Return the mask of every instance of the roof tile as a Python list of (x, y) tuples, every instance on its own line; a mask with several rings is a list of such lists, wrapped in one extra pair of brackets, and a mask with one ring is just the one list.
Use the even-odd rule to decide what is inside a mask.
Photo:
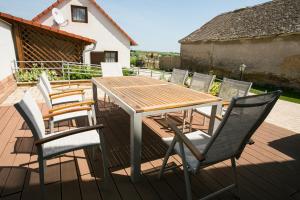
[(9, 22), (11, 21), (19, 23), (21, 23), (36, 27), (53, 32), (59, 34), (63, 35), (67, 37), (78, 39), (90, 44), (91, 43), (95, 43), (96, 41), (92, 39), (84, 37), (71, 33), (54, 28), (44, 25), (41, 24), (37, 22), (35, 22), (21, 18), (10, 15), (9, 14), (0, 12), (0, 18), (4, 20)]
[(251, 7), (240, 9), (217, 16), (194, 32), (179, 41), (181, 43), (190, 43), (202, 41), (227, 41), (245, 38), (258, 38), (274, 36), (275, 35), (300, 33), (299, 27), (300, 21), (300, 0), (273, 0), (273, 1)]

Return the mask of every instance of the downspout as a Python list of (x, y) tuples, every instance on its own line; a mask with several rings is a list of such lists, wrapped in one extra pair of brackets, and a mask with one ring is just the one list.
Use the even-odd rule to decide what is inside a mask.
[(86, 59), (85, 54), (92, 51), (96, 49), (97, 43), (98, 42), (93, 43), (93, 46), (90, 48), (85, 48), (83, 51), (82, 58), (83, 56), (83, 63), (87, 64), (86, 61)]

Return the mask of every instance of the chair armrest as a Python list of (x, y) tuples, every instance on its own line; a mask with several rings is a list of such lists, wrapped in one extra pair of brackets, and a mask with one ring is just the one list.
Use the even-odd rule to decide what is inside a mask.
[(250, 138), (248, 142), (248, 145), (252, 145), (256, 142), (254, 140)]
[(62, 84), (50, 86), (53, 88), (56, 88), (68, 86), (78, 86), (78, 88), (80, 84), (72, 83), (70, 84)]
[(79, 128), (67, 131), (57, 134), (41, 139), (34, 142), (35, 145), (39, 145), (55, 140), (72, 135), (81, 133), (87, 131), (99, 129), (98, 130), (105, 128), (104, 127), (102, 124), (97, 124), (99, 125), (85, 127), (81, 128)]
[(192, 153), (196, 158), (198, 161), (202, 161), (205, 160), (205, 156), (199, 151), (185, 135), (178, 129), (174, 123), (170, 122), (168, 122), (168, 124), (175, 133), (177, 135), (178, 139), (182, 141)]
[(73, 92), (61, 94), (60, 95), (50, 96), (51, 99), (56, 99), (68, 96), (78, 95), (82, 95), (85, 93), (83, 92), (77, 91), (79, 92)]
[(59, 112), (53, 112), (43, 116), (43, 119), (48, 119), (53, 117), (56, 116), (68, 113), (76, 112), (81, 111), (85, 111), (83, 110), (90, 111), (91, 109), (91, 107), (79, 107), (75, 108), (62, 110), (57, 111)]
[(65, 90), (61, 92), (58, 92), (49, 94), (50, 97), (53, 96), (59, 95), (67, 93), (78, 92), (82, 92), (85, 90), (83, 89), (74, 89), (72, 90)]
[(81, 106), (87, 105), (88, 106), (94, 105), (96, 103), (93, 101), (83, 101), (85, 102), (71, 103), (70, 103), (66, 105), (57, 107), (49, 110), (48, 112), (51, 113), (61, 110), (68, 109), (66, 108), (71, 108)]
[(230, 101), (222, 101), (222, 106), (228, 106), (230, 103)]

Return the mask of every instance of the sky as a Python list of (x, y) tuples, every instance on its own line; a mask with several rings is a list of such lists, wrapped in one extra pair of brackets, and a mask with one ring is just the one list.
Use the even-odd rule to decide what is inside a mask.
[[(97, 2), (139, 45), (133, 49), (152, 51), (166, 51), (179, 52), (180, 48), (178, 41), (203, 25), (214, 17), (222, 13), (249, 6), (251, 6), (269, 1), (270, 0), (97, 0)], [(56, 0), (0, 0), (0, 12), (4, 12), (27, 19), (31, 19), (37, 14), (52, 4)]]

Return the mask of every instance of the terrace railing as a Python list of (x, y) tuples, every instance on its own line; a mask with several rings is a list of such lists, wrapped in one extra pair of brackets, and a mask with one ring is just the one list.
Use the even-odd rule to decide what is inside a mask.
[[(25, 82), (33, 82), (37, 81), (39, 76), (42, 71), (46, 71), (51, 80), (63, 80), (71, 82), (71, 80), (86, 79), (90, 79), (93, 77), (97, 77), (102, 76), (101, 65), (89, 64), (80, 63), (64, 61), (14, 61), (12, 66), (12, 70), (18, 83)], [(156, 79), (160, 79), (169, 80), (171, 73), (163, 71), (147, 69), (135, 67), (129, 68), (123, 68), (124, 75), (141, 75), (150, 77)]]
[(60, 61), (14, 61), (13, 63), (12, 70), (15, 75), (17, 82), (33, 82), (38, 79), (39, 75), (42, 71), (46, 71), (52, 80), (67, 80), (69, 81), (79, 79), (89, 79), (96, 76), (101, 76), (101, 66), (99, 65), (79, 63), (74, 62)]

